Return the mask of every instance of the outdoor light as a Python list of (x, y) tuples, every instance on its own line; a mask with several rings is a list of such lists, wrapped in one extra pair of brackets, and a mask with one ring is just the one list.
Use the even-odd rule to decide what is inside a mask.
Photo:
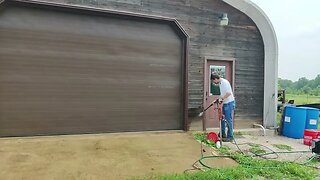
[(228, 16), (227, 18), (227, 13), (223, 13), (220, 19), (220, 25), (223, 26), (227, 26), (229, 21)]

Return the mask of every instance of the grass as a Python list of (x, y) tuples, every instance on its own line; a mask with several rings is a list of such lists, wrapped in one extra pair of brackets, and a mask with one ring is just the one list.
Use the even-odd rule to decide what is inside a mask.
[(267, 152), (263, 149), (262, 149), (260, 145), (256, 144), (250, 144), (251, 148), (249, 150), (251, 153), (256, 154), (262, 154)]
[(216, 146), (215, 142), (212, 141), (207, 139), (207, 133), (195, 133), (194, 136), (197, 141), (204, 142), (207, 146), (212, 147), (216, 147)]
[(280, 127), (281, 117), (282, 114), (279, 112), (277, 112), (277, 123), (278, 127)]
[[(257, 179), (302, 179), (311, 180), (316, 179), (319, 172), (311, 168), (291, 162), (286, 162), (273, 160), (269, 160), (259, 159), (243, 155), (237, 152), (232, 152), (228, 147), (224, 146), (217, 150), (221, 154), (228, 155), (240, 164), (239, 166), (231, 168), (224, 168), (208, 169), (204, 172), (200, 171), (192, 173), (177, 174), (159, 175), (154, 175), (148, 176), (141, 179), (150, 180), (205, 180), (212, 179), (219, 180), (232, 179), (236, 180)], [(205, 134), (198, 133), (194, 135), (196, 140), (201, 141), (207, 144), (204, 138), (207, 135)], [(207, 145), (211, 146), (210, 144)]]
[(242, 138), (244, 134), (245, 135), (248, 133), (239, 131), (234, 131), (234, 134), (233, 134), (235, 138)]
[(207, 171), (203, 172), (189, 173), (180, 174), (158, 175), (146, 177), (145, 179), (158, 180), (205, 180), (212, 179), (219, 180), (232, 179), (236, 180), (257, 179), (302, 179), (311, 180), (316, 179), (317, 172), (314, 169), (297, 164), (289, 162), (283, 162), (271, 160), (265, 160), (255, 159), (250, 157), (246, 157), (240, 154), (236, 153), (231, 157), (243, 165), (231, 168), (211, 169)]
[[(207, 180), (211, 179), (218, 180), (223, 180), (232, 179), (236, 180), (259, 179), (302, 179), (311, 180), (317, 178), (312, 174), (316, 174), (314, 170), (307, 170), (300, 166), (294, 164), (286, 163), (282, 163), (281, 165), (277, 162), (262, 163), (262, 162), (251, 159), (241, 158), (237, 159), (246, 162), (251, 162), (251, 164), (252, 168), (241, 166), (234, 168), (213, 169), (205, 172), (198, 172), (191, 174), (179, 174), (149, 177), (145, 179), (162, 180)], [(272, 168), (272, 167), (282, 166), (280, 168)], [(255, 165), (259, 168), (254, 168)]]
[(209, 133), (196, 133), (195, 132), (194, 137), (197, 141), (203, 142), (207, 140), (207, 134)]
[(292, 151), (292, 147), (288, 145), (280, 144), (273, 144), (271, 145), (281, 150), (283, 150)]
[(286, 101), (293, 99), (294, 100), (296, 105), (309, 104), (316, 103), (320, 103), (320, 96), (303, 95), (286, 94)]

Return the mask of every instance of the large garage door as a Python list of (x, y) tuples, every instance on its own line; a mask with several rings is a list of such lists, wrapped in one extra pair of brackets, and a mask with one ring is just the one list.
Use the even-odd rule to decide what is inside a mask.
[(158, 130), (183, 129), (183, 100), (182, 79), (183, 46), (182, 41), (170, 24), (160, 21), (142, 20), (138, 18), (124, 18), (120, 16), (89, 12), (82, 10), (76, 10), (68, 11), (64, 8), (46, 8), (45, 6), (25, 5), (20, 4), (10, 4), (0, 9), (0, 136), (12, 136), (85, 133)]

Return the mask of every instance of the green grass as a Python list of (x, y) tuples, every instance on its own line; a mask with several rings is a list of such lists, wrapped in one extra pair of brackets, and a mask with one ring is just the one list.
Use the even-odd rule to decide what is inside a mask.
[(150, 180), (210, 180), (208, 179), (221, 180), (232, 179), (236, 180), (259, 179), (301, 179), (312, 180), (317, 178), (317, 171), (311, 168), (294, 163), (288, 162), (284, 162), (272, 160), (265, 160), (257, 159), (250, 157), (244, 156), (238, 153), (229, 153), (231, 152), (223, 148), (224, 154), (230, 154), (234, 160), (242, 164), (236, 167), (230, 168), (221, 168), (211, 169), (204, 172), (201, 171), (193, 173), (176, 174), (160, 175), (156, 175), (148, 176), (141, 179)]
[(250, 144), (251, 148), (248, 150), (254, 154), (262, 154), (267, 152), (263, 149), (262, 149), (260, 145), (256, 144)]
[[(204, 172), (198, 172), (190, 174), (179, 174), (159, 176), (149, 177), (145, 179), (152, 180), (212, 180), (237, 180), (260, 179), (302, 179), (311, 180), (316, 179), (315, 171), (310, 168), (307, 170), (301, 166), (293, 164), (287, 163), (280, 164), (276, 162), (264, 163), (257, 161), (252, 164), (252, 168), (240, 166), (233, 168), (214, 169)], [(269, 170), (268, 168), (254, 168), (254, 164), (259, 165), (256, 167), (266, 167), (270, 166)], [(248, 161), (252, 162), (252, 159), (246, 159), (242, 158), (241, 161)], [(276, 167), (281, 165), (281, 168), (270, 168), (272, 167)], [(258, 164), (257, 163), (262, 163)]]
[(281, 150), (285, 150), (290, 151), (292, 150), (292, 147), (288, 145), (280, 144), (273, 144), (271, 145)]
[(207, 140), (207, 134), (209, 133), (195, 133), (193, 134), (195, 139), (198, 141), (203, 142)]
[(281, 113), (279, 112), (277, 112), (277, 124), (280, 128), (281, 115)]
[[(223, 168), (207, 169), (207, 171), (201, 172), (203, 171), (185, 173), (179, 174), (157, 175), (151, 175), (144, 178), (137, 178), (135, 179), (156, 180), (210, 180), (208, 179), (221, 180), (232, 179), (236, 180), (259, 179), (302, 179), (311, 180), (316, 179), (319, 172), (311, 168), (291, 162), (287, 162), (272, 160), (267, 160), (261, 159), (245, 156), (237, 152), (232, 152), (228, 147), (224, 146), (217, 150), (221, 154), (228, 155), (241, 165), (231, 168)], [(197, 140), (201, 141), (207, 135), (205, 134), (198, 133), (194, 135)], [(202, 141), (205, 143), (207, 141)]]
[(309, 104), (316, 103), (320, 103), (320, 96), (303, 95), (286, 94), (286, 101), (293, 99), (294, 100), (296, 105)]
[(195, 139), (206, 144), (207, 146), (212, 147), (216, 147), (216, 146), (215, 142), (212, 141), (207, 139), (207, 133), (195, 133), (194, 135)]

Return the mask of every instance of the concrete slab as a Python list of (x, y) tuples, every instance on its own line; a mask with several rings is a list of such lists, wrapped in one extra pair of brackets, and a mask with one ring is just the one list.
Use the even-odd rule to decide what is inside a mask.
[[(127, 133), (88, 135), (62, 136), (19, 138), (4, 138), (0, 139), (0, 175), (1, 179), (11, 179), (38, 180), (55, 179), (59, 180), (64, 179), (74, 179), (78, 180), (85, 179), (103, 180), (108, 179), (124, 179), (134, 176), (143, 176), (150, 174), (183, 173), (184, 170), (192, 168), (192, 164), (201, 157), (200, 144), (196, 141), (191, 133), (179, 132), (155, 132), (151, 133)], [(223, 166), (236, 164), (231, 160), (218, 159), (209, 163)]]

